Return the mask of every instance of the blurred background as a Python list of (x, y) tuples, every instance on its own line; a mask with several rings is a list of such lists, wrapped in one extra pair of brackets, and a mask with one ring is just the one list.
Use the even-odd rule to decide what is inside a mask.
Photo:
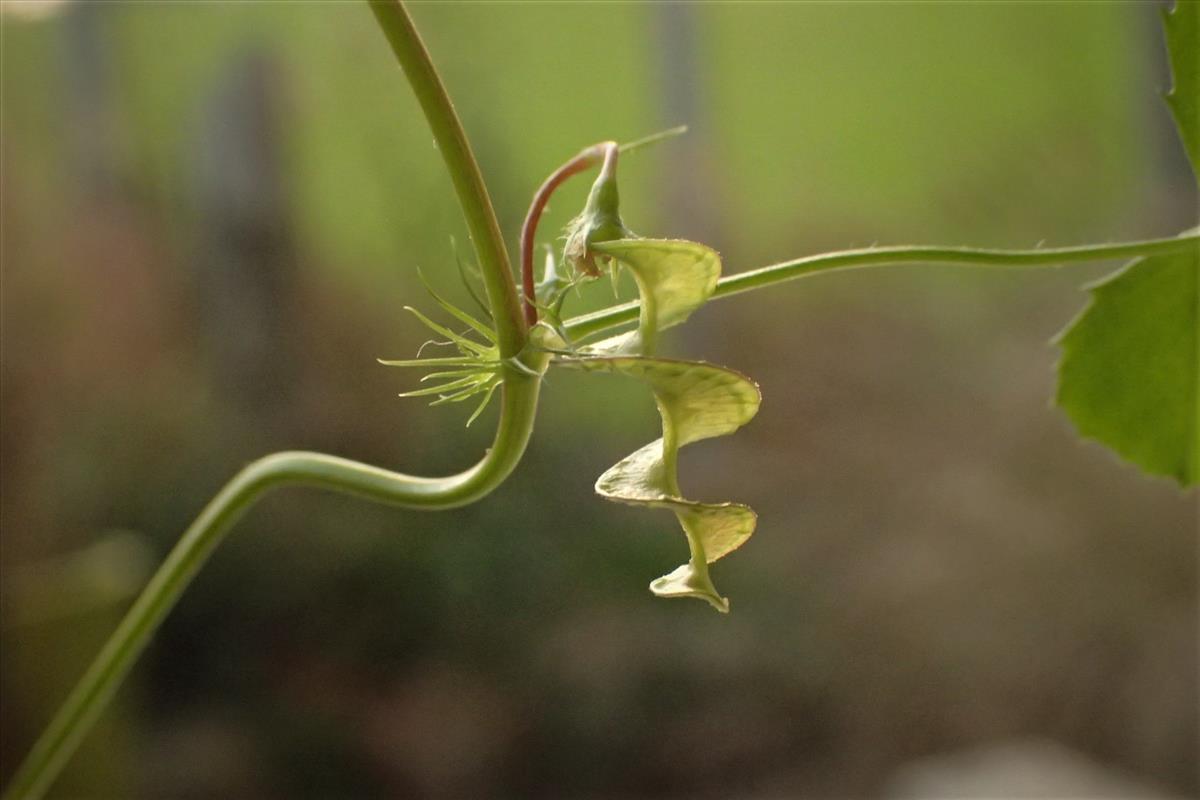
[[(252, 510), (199, 576), (54, 790), (57, 797), (579, 797), (1181, 797), (1197, 795), (1197, 517), (1195, 499), (1078, 439), (1051, 402), (1057, 353), (1050, 340), (1086, 303), (1079, 287), (1115, 263), (1057, 270), (1007, 272), (917, 266), (818, 276), (706, 307), (665, 343), (669, 353), (732, 365), (762, 384), (763, 410), (742, 432), (684, 450), (680, 475), (688, 497), (747, 502), (761, 515), (757, 535), (713, 572), (734, 613), (652, 598), (646, 583), (680, 563), (687, 550), (672, 518), (600, 501), (591, 486), (602, 470), (659, 434), (652, 400), (642, 386), (596, 375), (551, 374), (528, 456), (504, 488), (469, 509), (425, 515), (309, 491), (280, 491)], [(489, 443), (495, 408), (467, 431), (464, 411), (397, 399), (417, 378), (374, 361), (410, 357), (427, 334), (401, 307), (433, 309), (414, 268), (466, 308), (449, 239), (466, 252), (466, 232), (429, 130), (369, 11), (361, 3), (42, 3), (3, 5), (2, 766), (4, 781), (148, 575), (206, 501), (243, 464), (274, 449), (318, 449), (424, 475), (468, 466)], [(623, 216), (642, 235), (698, 239), (722, 251), (727, 273), (824, 250), (879, 244), (934, 243), (1022, 248), (1169, 235), (1195, 223), (1196, 192), (1160, 92), (1168, 84), (1156, 3), (416, 4), (412, 11), (465, 121), (511, 244), (537, 183), (583, 146), (687, 123), (690, 134), (622, 159)], [(587, 179), (558, 194), (543, 228), (547, 242), (582, 205)], [(579, 310), (612, 302), (602, 281), (574, 304)]]

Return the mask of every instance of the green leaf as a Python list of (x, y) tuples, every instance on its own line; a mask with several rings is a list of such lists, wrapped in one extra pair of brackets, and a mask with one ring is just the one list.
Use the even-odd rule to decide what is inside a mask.
[[(1059, 364), (1056, 402), (1072, 420), (1081, 436), (1099, 441), (1150, 474), (1173, 478), (1184, 488), (1200, 482), (1200, 257), (1198, 247), (1187, 252), (1141, 258), (1088, 287), (1093, 298), (1082, 314), (1057, 338), (1064, 352)], [(1195, 176), (1200, 176), (1200, 1), (1177, 0), (1173, 11), (1164, 11), (1163, 22), (1174, 85), (1166, 97)]]
[[(633, 273), (641, 298), (641, 307), (636, 339), (630, 338), (623, 341), (626, 349), (635, 341), (641, 352), (650, 353), (654, 351), (658, 332), (683, 322), (712, 296), (721, 272), (721, 262), (717, 252), (703, 245), (680, 240), (623, 239), (603, 242), (592, 245), (591, 249), (616, 259)], [(600, 352), (607, 349), (604, 341), (591, 348)]]
[(691, 559), (672, 572), (652, 582), (649, 589), (660, 597), (699, 597), (725, 613), (730, 605), (713, 587), (706, 565), (740, 546), (754, 531), (757, 516), (746, 506), (734, 503), (704, 503), (682, 498), (677, 479), (677, 449), (690, 442), (731, 433), (755, 415), (761, 399), (756, 385), (740, 373), (701, 362), (679, 361), (614, 353), (653, 352), (659, 330), (680, 324), (711, 297), (722, 269), (718, 254), (710, 248), (688, 241), (631, 239), (596, 243), (592, 248), (632, 271), (642, 300), (637, 330), (592, 345), (584, 356), (560, 362), (580, 369), (623, 374), (646, 382), (654, 392), (663, 423), (664, 437), (638, 450), (605, 472), (596, 482), (596, 491), (607, 499), (639, 506), (672, 509), (686, 534)]
[(717, 252), (700, 244), (677, 240), (624, 239), (593, 243), (592, 249), (632, 271), (642, 300), (637, 330), (594, 344), (579, 356), (558, 362), (584, 370), (623, 374), (641, 380), (653, 389), (662, 420), (664, 436), (618, 462), (598, 479), (595, 488), (602, 497), (622, 503), (673, 510), (686, 535), (690, 553), (689, 562), (650, 583), (651, 592), (661, 597), (693, 597), (705, 600), (718, 610), (727, 613), (730, 605), (713, 587), (707, 565), (740, 546), (754, 531), (757, 517), (749, 507), (734, 503), (704, 503), (683, 498), (677, 480), (677, 450), (688, 443), (733, 432), (756, 414), (760, 401), (758, 387), (743, 374), (705, 363), (652, 358), (646, 355), (624, 355), (630, 352), (652, 353), (660, 330), (682, 323), (711, 297), (722, 269)]
[(644, 446), (606, 471), (597, 481), (595, 491), (609, 500), (645, 507), (673, 510), (687, 537), (691, 559), (672, 572), (652, 582), (649, 589), (660, 597), (700, 597), (722, 612), (729, 612), (729, 601), (717, 592), (709, 577), (707, 565), (739, 547), (755, 530), (756, 514), (747, 506), (735, 503), (705, 503), (682, 498), (677, 479), (677, 450), (685, 444), (733, 432), (754, 416), (762, 399), (756, 384), (736, 371), (701, 362), (680, 361), (636, 356), (571, 358), (560, 363), (582, 370), (621, 374), (641, 380), (653, 389), (663, 423), (664, 437)]
[(1091, 303), (1059, 338), (1063, 353), (1059, 366), (1059, 383), (1056, 402), (1067, 413), (1082, 436), (1102, 442), (1149, 473), (1173, 478), (1183, 486), (1195, 485), (1200, 475), (1200, 249), (1188, 253), (1149, 257), (1133, 261), (1122, 270), (1090, 286)]
[(1192, 165), (1194, 175), (1200, 180), (1200, 3), (1195, 0), (1177, 0), (1173, 11), (1163, 11), (1163, 24), (1173, 76), (1173, 86), (1166, 99), (1172, 111), (1182, 140)]

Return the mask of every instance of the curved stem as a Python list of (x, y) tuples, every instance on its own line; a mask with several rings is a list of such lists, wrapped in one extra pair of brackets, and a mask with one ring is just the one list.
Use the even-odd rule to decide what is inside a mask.
[(408, 12), (400, 0), (369, 0), (371, 8), (406, 74), (431, 128), (454, 185), (479, 262), (492, 313), (497, 329), (501, 354), (505, 358), (515, 356), (524, 346), (527, 335), (525, 320), (522, 316), (506, 248), (484, 180), (452, 103)]
[[(1008, 267), (1039, 267), (1182, 252), (1200, 245), (1200, 235), (1099, 245), (1089, 245), (1054, 249), (1006, 250), (945, 247), (881, 247), (851, 250), (815, 255), (726, 276), (719, 280), (713, 298), (726, 297), (821, 272), (849, 269), (918, 263)], [(637, 302), (622, 304), (567, 320), (564, 326), (569, 335), (579, 338), (637, 320), (639, 308)]]
[(525, 316), (526, 323), (531, 327), (537, 323), (536, 290), (533, 266), (533, 251), (537, 226), (549, 200), (554, 191), (568, 179), (604, 159), (606, 165), (617, 156), (618, 146), (615, 142), (602, 142), (585, 149), (554, 171), (536, 191), (522, 226), (520, 242), (520, 254)]
[(538, 224), (552, 193), (570, 177), (586, 169), (597, 161), (599, 156), (594, 146), (585, 149), (554, 171), (541, 185), (535, 193), (523, 223), (520, 236), (520, 257), (525, 317), (526, 323), (530, 326), (537, 324), (536, 291), (533, 263), (534, 238)]
[[(269, 455), (247, 466), (224, 487), (188, 528), (39, 738), (4, 792), (5, 800), (30, 800), (44, 794), (102, 711), (167, 614), (236, 520), (268, 490), (285, 486), (307, 486), (341, 492), (409, 508), (436, 510), (472, 503), (488, 494), (508, 477), (525, 451), (534, 423), (542, 369), (548, 356), (540, 353), (535, 364), (505, 365), (500, 418), (493, 445), (478, 464), (462, 473), (442, 478), (415, 477), (320, 453), (288, 452)], [(527, 335), (499, 228), (482, 177), (446, 92), (404, 7), (396, 0), (371, 0), (371, 5), (423, 108), (453, 181), (478, 254), (504, 358), (511, 359), (523, 350)]]
[(371, 500), (413, 509), (440, 510), (468, 504), (485, 496), (509, 475), (523, 454), (532, 428), (540, 380), (510, 368), (503, 386), (501, 422), (492, 448), (478, 464), (462, 473), (442, 478), (413, 477), (330, 455), (308, 452), (283, 452), (267, 456), (246, 466), (215, 496), (179, 540), (40, 737), (5, 792), (5, 798), (25, 800), (42, 796), (104, 708), (169, 611), (238, 518), (270, 489), (287, 486), (305, 486), (352, 494)]

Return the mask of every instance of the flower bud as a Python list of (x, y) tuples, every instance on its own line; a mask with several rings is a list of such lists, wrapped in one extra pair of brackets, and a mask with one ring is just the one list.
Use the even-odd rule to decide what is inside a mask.
[(577, 273), (583, 273), (593, 278), (600, 275), (592, 245), (600, 242), (637, 237), (624, 225), (619, 212), (619, 195), (616, 178), (617, 148), (614, 142), (606, 146), (604, 165), (590, 191), (583, 212), (568, 224), (564, 249), (564, 260)]

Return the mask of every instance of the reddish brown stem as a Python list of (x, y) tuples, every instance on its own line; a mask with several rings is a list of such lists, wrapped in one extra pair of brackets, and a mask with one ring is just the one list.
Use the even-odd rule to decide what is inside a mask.
[(585, 170), (601, 160), (610, 161), (615, 155), (618, 145), (614, 142), (604, 142), (586, 148), (556, 170), (544, 181), (535, 194), (522, 226), (520, 241), (520, 252), (524, 310), (527, 323), (531, 327), (537, 323), (536, 292), (533, 264), (534, 238), (537, 226), (552, 193), (569, 178)]

